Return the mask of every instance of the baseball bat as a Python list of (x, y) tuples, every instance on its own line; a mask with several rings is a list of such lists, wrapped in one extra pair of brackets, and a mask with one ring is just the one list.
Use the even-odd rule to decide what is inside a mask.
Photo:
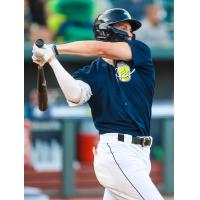
[[(42, 68), (39, 64), (38, 66), (37, 77), (37, 82), (38, 98), (38, 106), (41, 111), (45, 111), (48, 107), (48, 102), (47, 87), (44, 71), (43, 66)], [(37, 39), (35, 43), (37, 47), (42, 48), (44, 44), (44, 41), (41, 39)]]

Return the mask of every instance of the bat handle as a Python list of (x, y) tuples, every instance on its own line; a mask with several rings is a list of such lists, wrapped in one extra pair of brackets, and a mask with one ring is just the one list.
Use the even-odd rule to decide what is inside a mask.
[(44, 40), (42, 39), (37, 39), (35, 43), (38, 48), (42, 48), (44, 44)]

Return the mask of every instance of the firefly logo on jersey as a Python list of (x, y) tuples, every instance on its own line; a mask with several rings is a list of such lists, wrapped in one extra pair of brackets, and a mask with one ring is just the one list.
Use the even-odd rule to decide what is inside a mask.
[(117, 64), (117, 77), (118, 77), (120, 81), (125, 82), (127, 82), (131, 80), (131, 75), (135, 70), (134, 68), (131, 72), (130, 67), (130, 66), (124, 63), (122, 64), (121, 62), (118, 66)]

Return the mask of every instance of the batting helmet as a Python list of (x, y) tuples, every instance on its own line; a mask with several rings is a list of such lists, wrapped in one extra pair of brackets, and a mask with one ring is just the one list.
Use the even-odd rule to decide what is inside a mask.
[(97, 17), (94, 22), (93, 30), (96, 40), (109, 41), (122, 41), (128, 37), (128, 34), (125, 32), (112, 27), (112, 25), (116, 24), (116, 23), (125, 21), (129, 22), (132, 28), (132, 31), (134, 31), (140, 28), (142, 24), (138, 21), (135, 19), (133, 19), (129, 13), (129, 12), (124, 9), (120, 8), (113, 8), (115, 9), (111, 9), (107, 10)]

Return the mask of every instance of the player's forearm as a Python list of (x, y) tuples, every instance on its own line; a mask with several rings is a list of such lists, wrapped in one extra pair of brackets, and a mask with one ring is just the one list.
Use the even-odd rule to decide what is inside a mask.
[(75, 41), (77, 42), (73, 42), (64, 44), (56, 45), (57, 49), (59, 54), (74, 55), (86, 56), (90, 57), (99, 56), (101, 53), (101, 48), (100, 43), (102, 42), (96, 41)]
[(57, 80), (59, 84), (61, 89), (63, 92), (66, 99), (72, 102), (79, 102), (81, 97), (81, 89), (79, 85), (75, 79), (66, 71), (56, 58), (53, 58), (49, 63), (53, 70), (55, 74)]
[(74, 55), (78, 55), (82, 56), (93, 57), (98, 56), (110, 59), (119, 60), (123, 59), (124, 60), (128, 60), (132, 57), (130, 49), (128, 45), (129, 44), (127, 44), (123, 42), (106, 42), (100, 41), (93, 40), (89, 41), (80, 41), (63, 44), (57, 45), (56, 46), (59, 54)]

